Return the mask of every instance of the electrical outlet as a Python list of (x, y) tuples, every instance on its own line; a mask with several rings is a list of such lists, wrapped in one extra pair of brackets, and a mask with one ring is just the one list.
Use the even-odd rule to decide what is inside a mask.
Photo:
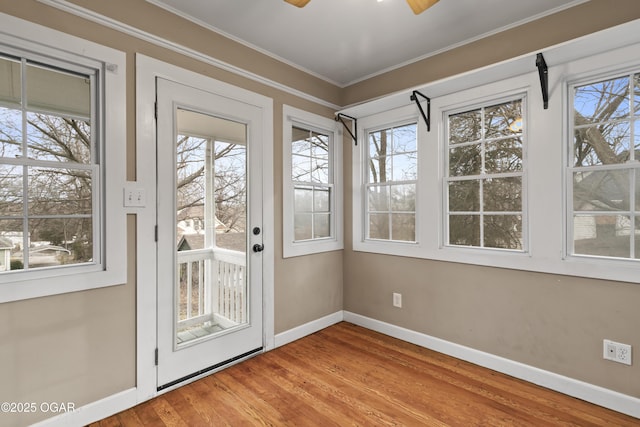
[(628, 365), (632, 365), (632, 349), (631, 345), (619, 343), (605, 339), (603, 342), (603, 358), (609, 360)]
[(393, 293), (393, 306), (396, 307), (401, 308), (402, 306), (402, 294), (398, 293)]

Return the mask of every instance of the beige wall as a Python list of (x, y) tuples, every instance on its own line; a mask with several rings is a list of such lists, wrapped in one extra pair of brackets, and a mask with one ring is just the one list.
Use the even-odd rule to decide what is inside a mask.
[[(136, 327), (135, 276), (136, 268), (145, 268), (135, 264), (135, 216), (130, 216), (127, 243), (129, 264), (127, 284), (96, 290), (22, 301), (0, 305), (0, 401), (74, 402), (79, 406), (136, 386)], [(332, 118), (333, 110), (243, 77), (208, 65), (60, 11), (33, 0), (0, 0), (0, 11), (117, 49), (127, 53), (127, 180), (135, 180), (135, 53), (141, 53), (267, 96), (274, 100), (274, 120), (275, 238), (275, 331), (277, 333), (342, 310), (342, 251), (282, 260), (282, 105), (286, 104)], [(332, 103), (339, 102), (339, 88), (265, 56), (183, 20), (176, 18), (144, 1), (115, 0), (95, 2), (77, 0), (77, 4), (87, 7), (186, 47), (196, 50)], [(32, 416), (6, 416), (0, 413), (0, 426), (23, 425), (52, 415), (37, 413)]]
[[(629, 344), (640, 350), (640, 309), (640, 285), (589, 279), (355, 252), (348, 249), (344, 251), (344, 309), (352, 312), (603, 387), (640, 398), (640, 363), (628, 366), (602, 360), (603, 338)], [(363, 82), (345, 90), (345, 102), (350, 103), (372, 98), (381, 94), (421, 84), (564, 41), (568, 38), (640, 17), (640, 2), (633, 0), (594, 0), (575, 8), (543, 19), (404, 68)], [(349, 238), (344, 247), (351, 248), (352, 222), (351, 189), (351, 148), (345, 150), (345, 235)], [(393, 292), (402, 293), (404, 307), (400, 309), (392, 307)]]
[[(632, 327), (640, 322), (634, 303), (640, 300), (640, 286), (635, 285), (479, 267), (341, 251), (282, 260), (282, 104), (287, 104), (330, 117), (332, 110), (264, 85), (70, 15), (33, 0), (0, 0), (0, 11), (127, 52), (127, 179), (135, 180), (135, 53), (138, 52), (274, 98), (275, 243), (275, 330), (276, 334), (343, 309), (375, 318), (583, 380), (635, 396), (640, 396), (637, 365), (629, 368), (600, 360), (601, 341), (604, 337), (640, 346)], [(120, 286), (0, 305), (0, 401), (70, 401), (81, 405), (135, 386), (135, 268), (135, 243), (136, 217), (128, 216), (128, 281)], [(593, 1), (577, 8), (578, 26), (571, 10), (502, 36), (446, 53), (343, 90), (171, 15), (141, 0), (73, 0), (77, 4), (299, 90), (334, 104), (349, 104), (459, 72), (640, 16), (640, 3), (633, 0)], [(351, 209), (349, 192), (345, 193), (345, 247), (350, 249)], [(345, 139), (345, 191), (350, 188), (350, 141)], [(45, 417), (45, 413), (29, 418), (2, 418), (2, 425), (19, 425)], [(391, 292), (403, 292), (405, 307), (400, 310), (391, 308)]]

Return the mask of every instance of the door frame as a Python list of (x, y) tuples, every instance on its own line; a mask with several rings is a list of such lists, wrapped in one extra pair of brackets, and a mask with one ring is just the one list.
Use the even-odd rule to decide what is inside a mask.
[[(171, 387), (157, 392), (157, 368), (155, 364), (155, 354), (157, 339), (157, 277), (155, 229), (156, 221), (156, 125), (155, 120), (156, 78), (160, 77), (256, 106), (262, 110), (261, 132), (263, 139), (262, 153), (263, 227), (263, 240), (266, 244), (263, 253), (263, 342), (264, 352), (273, 349), (275, 344), (274, 329), (274, 229), (275, 225), (273, 149), (273, 100), (265, 96), (141, 54), (136, 54), (136, 159), (135, 170), (136, 180), (127, 184), (128, 188), (134, 187), (143, 191), (146, 197), (146, 205), (127, 212), (136, 214), (136, 269), (137, 347), (136, 361), (137, 375), (136, 381), (137, 401), (141, 402), (175, 388)], [(190, 382), (200, 378), (195, 376)], [(186, 384), (187, 380), (176, 387)]]

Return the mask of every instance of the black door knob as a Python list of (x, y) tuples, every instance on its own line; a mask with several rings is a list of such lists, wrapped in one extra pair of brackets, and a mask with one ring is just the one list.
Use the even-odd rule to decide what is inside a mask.
[(257, 253), (258, 252), (262, 252), (264, 249), (264, 245), (262, 244), (254, 244), (253, 247), (253, 251)]

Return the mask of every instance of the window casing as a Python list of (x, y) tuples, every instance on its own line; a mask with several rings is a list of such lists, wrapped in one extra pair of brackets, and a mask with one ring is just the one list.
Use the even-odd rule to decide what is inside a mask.
[(283, 130), (284, 134), (283, 148), (283, 251), (284, 257), (295, 256), (342, 249), (342, 206), (340, 149), (341, 145), (338, 140), (335, 121), (288, 106), (284, 106)]
[(523, 198), (523, 184), (525, 177), (524, 159), (526, 135), (524, 123), (526, 98), (516, 97), (505, 101), (486, 103), (474, 108), (445, 113), (445, 124), (446, 136), (444, 192), (446, 196), (446, 210), (445, 241), (447, 245), (516, 250), (522, 251), (526, 248), (525, 233), (526, 228)]
[[(126, 283), (126, 231), (123, 204), (125, 136), (125, 53), (11, 17), (3, 17), (3, 27), (0, 31), (0, 65), (2, 78), (0, 89), (0, 237), (11, 242), (10, 268), (0, 274), (0, 302), (24, 299)], [(65, 46), (65, 51), (50, 46)]]
[(366, 224), (366, 239), (388, 241), (416, 242), (416, 207), (418, 168), (417, 124), (413, 122), (380, 129), (367, 131), (367, 158), (368, 172), (365, 186)]
[(636, 68), (634, 72), (622, 73), (570, 84), (568, 89), (570, 111), (569, 160), (567, 173), (569, 214), (568, 219), (569, 226), (568, 253), (572, 255), (640, 260), (640, 68)]

